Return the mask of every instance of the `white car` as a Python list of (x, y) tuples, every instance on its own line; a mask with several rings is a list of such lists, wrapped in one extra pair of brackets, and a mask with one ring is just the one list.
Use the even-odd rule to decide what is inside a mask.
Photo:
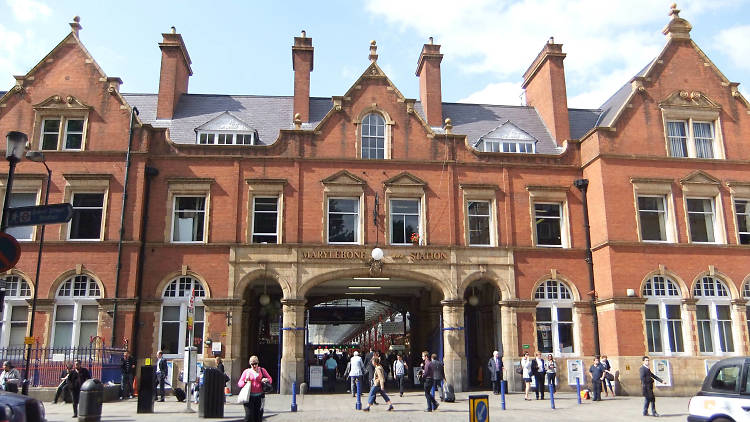
[(712, 366), (704, 380), (701, 390), (690, 400), (688, 422), (727, 422), (732, 421), (737, 422), (746, 421), (750, 422), (750, 377), (748, 373), (750, 369), (750, 358), (744, 357), (734, 357), (721, 360)]

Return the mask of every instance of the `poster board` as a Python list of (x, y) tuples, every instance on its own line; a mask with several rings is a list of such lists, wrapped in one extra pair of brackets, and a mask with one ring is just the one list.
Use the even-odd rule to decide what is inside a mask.
[(665, 382), (661, 383), (657, 380), (654, 381), (654, 385), (657, 387), (672, 387), (671, 370), (670, 362), (666, 359), (653, 359), (653, 373)]
[(569, 359), (567, 362), (567, 373), (568, 385), (576, 385), (576, 378), (580, 379), (580, 383), (582, 386), (586, 384), (586, 380), (583, 359)]
[(318, 365), (310, 365), (309, 368), (309, 375), (310, 383), (309, 388), (323, 388), (323, 367)]
[(419, 382), (417, 374), (423, 368), (419, 367), (414, 367), (412, 368), (413, 372), (413, 384), (416, 385), (421, 385), (421, 383)]

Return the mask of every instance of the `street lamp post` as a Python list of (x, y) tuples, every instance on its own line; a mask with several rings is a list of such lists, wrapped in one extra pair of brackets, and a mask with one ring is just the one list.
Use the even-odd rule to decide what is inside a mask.
[[(40, 272), (45, 231), (46, 225), (42, 224), (41, 227), (35, 276), (31, 315), (28, 332), (30, 337), (32, 337), (34, 328)], [(40, 162), (44, 165), (47, 172), (46, 191), (45, 190), (44, 206), (48, 205), (49, 196), (52, 172), (45, 160), (44, 154), (39, 151), (30, 151), (26, 153), (26, 158), (35, 162)], [(30, 355), (31, 355), (32, 344), (28, 344), (27, 347), (25, 362), (24, 379), (22, 389), (22, 394), (27, 395), (30, 382), (29, 379)]]
[(4, 199), (2, 217), (0, 221), (0, 232), (5, 232), (7, 226), (8, 212), (15, 169), (16, 165), (23, 157), (25, 152), (25, 148), (28, 138), (26, 134), (16, 131), (9, 131), (6, 136), (6, 158), (9, 163), (9, 168), (8, 177)]

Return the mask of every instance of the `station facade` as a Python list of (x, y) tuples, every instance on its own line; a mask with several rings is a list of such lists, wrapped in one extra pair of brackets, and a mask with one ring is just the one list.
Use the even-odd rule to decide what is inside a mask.
[[(95, 340), (131, 349), (141, 362), (161, 350), (174, 359), (192, 342), (205, 360), (218, 348), (235, 380), (253, 353), (278, 369), (282, 393), (305, 377), (306, 309), (337, 299), (382, 299), (398, 305), (410, 322), (410, 352), (441, 349), (448, 379), (460, 392), (477, 386), (493, 349), (503, 352), (508, 380), (517, 377), (511, 366), (524, 351), (550, 353), (558, 360), (560, 386), (569, 386), (568, 362), (589, 366), (595, 351), (594, 308), (598, 319), (599, 347), (617, 370), (618, 389), (625, 394), (639, 394), (638, 368), (643, 354), (656, 359), (670, 379), (664, 394), (686, 394), (696, 389), (712, 360), (749, 353), (747, 299), (750, 295), (750, 151), (745, 134), (750, 133), (750, 104), (690, 38), (691, 25), (673, 7), (662, 52), (598, 109), (572, 109), (567, 106), (562, 46), (550, 39), (523, 76), (527, 106), (444, 103), (441, 97), (440, 46), (429, 40), (417, 58), (420, 100), (405, 98), (378, 65), (377, 44), (372, 41), (362, 75), (338, 97), (309, 97), (314, 48), (304, 31), (292, 44), (293, 97), (189, 94), (191, 60), (182, 37), (174, 30), (162, 35), (159, 89), (157, 94), (121, 94), (121, 78), (108, 77), (82, 45), (79, 20), (71, 23), (72, 32), (0, 98), (0, 133), (16, 130), (29, 134), (29, 149), (42, 151), (53, 174), (49, 187), (39, 163), (23, 162), (17, 168), (10, 206), (42, 204), (44, 188), (50, 190), (50, 203), (71, 202), (75, 210), (72, 222), (50, 227), (46, 234), (33, 337), (44, 346), (75, 347)], [(5, 277), (8, 288), (0, 347), (18, 346), (25, 336), (39, 240), (39, 228), (14, 228), (9, 231), (22, 242), (22, 259)], [(377, 320), (345, 339), (364, 346), (375, 344)], [(193, 307), (193, 339), (185, 324)], [(584, 199), (586, 203), (591, 245), (588, 252)]]

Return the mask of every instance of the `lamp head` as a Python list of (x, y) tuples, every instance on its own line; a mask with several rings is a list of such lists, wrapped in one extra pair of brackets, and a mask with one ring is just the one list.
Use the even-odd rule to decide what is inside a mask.
[(31, 150), (26, 152), (25, 157), (29, 160), (35, 162), (41, 162), (41, 163), (45, 162), (45, 157), (43, 152)]
[(372, 250), (371, 255), (372, 259), (376, 261), (379, 261), (383, 259), (384, 253), (382, 249), (377, 247)]
[(15, 160), (19, 161), (24, 158), (25, 149), (28, 139), (27, 135), (25, 133), (17, 131), (9, 131), (6, 136), (6, 158), (8, 159), (15, 158)]

